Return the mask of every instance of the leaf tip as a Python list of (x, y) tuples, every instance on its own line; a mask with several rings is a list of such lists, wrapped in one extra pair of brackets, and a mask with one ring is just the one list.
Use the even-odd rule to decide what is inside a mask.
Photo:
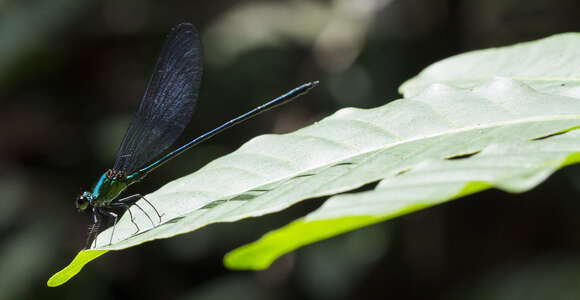
[(56, 287), (61, 285), (65, 283), (81, 271), (84, 266), (91, 261), (104, 254), (109, 250), (81, 250), (69, 265), (64, 268), (60, 271), (51, 276), (47, 282), (47, 287)]

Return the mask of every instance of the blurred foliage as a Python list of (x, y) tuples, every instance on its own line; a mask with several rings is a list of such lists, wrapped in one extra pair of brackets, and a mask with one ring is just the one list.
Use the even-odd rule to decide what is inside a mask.
[[(317, 79), (323, 84), (305, 101), (299, 101), (225, 133), (152, 174), (132, 190), (147, 194), (166, 182), (192, 172), (215, 157), (231, 151), (254, 135), (270, 132), (287, 132), (308, 124), (343, 106), (374, 107), (398, 97), (396, 87), (430, 63), (459, 52), (540, 38), (555, 33), (580, 30), (580, 3), (575, 0), (550, 1), (378, 0), (210, 1), (152, 1), (0, 0), (0, 199), (2, 210), (0, 218), (0, 299), (135, 298), (144, 299), (221, 297), (331, 299), (371, 298), (448, 299), (479, 294), (494, 298), (527, 290), (545, 286), (549, 299), (578, 298), (577, 287), (564, 281), (578, 275), (572, 271), (580, 245), (579, 168), (568, 168), (533, 191), (518, 196), (490, 191), (376, 226), (389, 242), (375, 249), (373, 234), (356, 241), (376, 252), (350, 252), (342, 242), (358, 232), (332, 239), (289, 255), (264, 272), (228, 272), (221, 266), (223, 253), (314, 209), (320, 202), (301, 203), (284, 212), (234, 224), (219, 224), (171, 241), (156, 242), (105, 258), (88, 267), (82, 276), (57, 289), (45, 288), (45, 279), (54, 270), (65, 265), (84, 243), (88, 218), (74, 211), (73, 200), (81, 189), (89, 187), (100, 173), (111, 166), (119, 142), (137, 105), (167, 29), (180, 22), (191, 21), (201, 30), (206, 62), (199, 106), (182, 142), (302, 82)], [(351, 267), (339, 253), (371, 257), (368, 264), (354, 259)], [(327, 286), (346, 286), (340, 294)]]

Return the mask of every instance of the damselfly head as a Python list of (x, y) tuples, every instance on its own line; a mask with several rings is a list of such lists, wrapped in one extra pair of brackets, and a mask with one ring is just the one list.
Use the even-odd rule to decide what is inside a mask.
[(78, 197), (75, 201), (75, 205), (78, 211), (80, 212), (84, 211), (89, 207), (90, 203), (90, 199), (92, 198), (92, 194), (90, 192), (86, 191), (81, 194)]

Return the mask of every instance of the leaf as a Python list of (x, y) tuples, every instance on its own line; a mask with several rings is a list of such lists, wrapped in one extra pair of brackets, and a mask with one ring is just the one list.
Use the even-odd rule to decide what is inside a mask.
[[(381, 181), (376, 189), (368, 192), (339, 195), (331, 198), (318, 210), (278, 231), (266, 235), (263, 239), (234, 251), (226, 257), (226, 264), (231, 268), (257, 269), (267, 267), (276, 257), (303, 245), (493, 186), (516, 193), (533, 187), (562, 165), (577, 161), (574, 150), (579, 148), (575, 132), (548, 137), (556, 133), (574, 129), (580, 125), (580, 103), (577, 98), (542, 92), (511, 78), (497, 78), (466, 88), (434, 83), (414, 97), (395, 101), (374, 109), (343, 109), (315, 124), (292, 133), (283, 135), (265, 135), (252, 139), (235, 152), (214, 161), (192, 174), (172, 182), (146, 197), (163, 215), (162, 223), (154, 225), (135, 208), (131, 210), (141, 230), (137, 235), (127, 213), (120, 219), (111, 246), (105, 246), (111, 237), (111, 228), (98, 235), (97, 250), (102, 251), (123, 249), (156, 239), (166, 238), (192, 231), (212, 223), (236, 221), (282, 210), (302, 200), (346, 192), (372, 182)], [(87, 251), (81, 251), (70, 267), (77, 271), (90, 260), (83, 258)], [(65, 268), (58, 284), (77, 274)], [(138, 204), (152, 216), (156, 214), (142, 200)], [(550, 61), (537, 60), (537, 64), (550, 65)]]
[[(460, 123), (466, 130), (446, 135), (441, 131), (441, 139), (424, 147), (412, 147), (412, 156), (395, 155), (397, 146), (385, 149), (396, 159), (418, 162), (396, 176), (387, 174), (373, 191), (332, 196), (322, 207), (302, 218), (280, 229), (268, 233), (258, 241), (243, 246), (227, 254), (224, 259), (225, 266), (234, 269), (265, 269), (278, 257), (302, 246), (352, 230), (493, 187), (510, 192), (522, 192), (533, 188), (558, 169), (580, 161), (580, 132), (574, 131), (580, 124), (577, 110), (568, 111), (566, 102), (575, 107), (580, 95), (580, 57), (576, 50), (580, 43), (580, 35), (575, 33), (555, 36), (534, 42), (520, 44), (515, 46), (477, 51), (456, 56), (434, 64), (400, 87), (400, 91), (409, 97), (410, 103), (418, 100), (429, 104), (444, 118), (455, 124)], [(553, 133), (536, 136), (533, 132), (560, 118), (565, 119), (569, 117), (576, 119), (558, 129), (549, 125)], [(493, 121), (509, 113), (517, 117), (509, 121)], [(440, 152), (441, 156), (436, 158), (424, 153)], [(425, 115), (422, 122), (431, 123), (431, 116)], [(456, 89), (446, 97), (441, 91)]]

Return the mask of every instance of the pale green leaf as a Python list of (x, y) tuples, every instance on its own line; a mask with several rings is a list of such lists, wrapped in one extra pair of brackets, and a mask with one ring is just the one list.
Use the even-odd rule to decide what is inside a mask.
[[(386, 106), (416, 106), (415, 102), (420, 101), (432, 107), (436, 116), (425, 114), (423, 120), (417, 118), (414, 127), (420, 123), (436, 125), (440, 118), (446, 119), (460, 129), (456, 130), (443, 130), (436, 139), (426, 132), (418, 147), (411, 138), (400, 145), (389, 145), (381, 155), (391, 155), (391, 161), (376, 161), (384, 167), (384, 177), (373, 191), (332, 196), (322, 207), (306, 216), (278, 230), (272, 231), (259, 240), (232, 251), (224, 259), (225, 265), (233, 269), (262, 269), (267, 267), (278, 257), (302, 246), (352, 230), (492, 187), (511, 192), (522, 192), (532, 188), (544, 180), (557, 169), (580, 160), (580, 132), (574, 131), (580, 124), (577, 110), (567, 110), (568, 104), (577, 107), (580, 96), (580, 56), (576, 50), (580, 43), (580, 34), (565, 34), (509, 47), (470, 52), (444, 60), (429, 67), (401, 87), (401, 91), (410, 98)], [(396, 164), (400, 160), (413, 163), (394, 177), (389, 165)], [(571, 122), (561, 127), (549, 125), (557, 119), (563, 120), (570, 118)], [(395, 118), (393, 122), (417, 116), (400, 110), (403, 117)], [(537, 135), (543, 128), (554, 132)], [(409, 143), (411, 150), (397, 151)], [(439, 153), (439, 157), (431, 156), (432, 152)]]
[[(568, 131), (580, 125), (580, 100), (564, 93), (539, 91), (532, 86), (512, 78), (491, 76), (491, 80), (483, 80), (466, 88), (451, 84), (431, 84), (413, 96), (373, 109), (343, 109), (315, 124), (292, 133), (283, 135), (265, 135), (253, 139), (234, 152), (214, 161), (192, 174), (172, 182), (146, 197), (163, 214), (161, 223), (154, 226), (136, 209), (131, 209), (141, 230), (137, 235), (127, 213), (118, 223), (111, 245), (107, 245), (111, 236), (111, 228), (98, 235), (96, 251), (125, 249), (151, 240), (166, 238), (192, 231), (212, 223), (237, 221), (282, 210), (302, 200), (350, 191), (371, 182), (381, 181), (374, 191), (340, 195), (331, 198), (320, 209), (280, 230), (268, 234), (261, 240), (231, 253), (226, 259), (227, 265), (233, 268), (257, 269), (267, 267), (276, 257), (303, 245), (493, 186), (512, 192), (520, 192), (536, 185), (561, 166), (577, 161), (575, 154), (580, 145), (575, 132), (546, 137), (555, 133)], [(95, 257), (83, 251), (71, 265), (56, 275), (52, 284), (61, 284), (78, 272), (82, 266)], [(156, 213), (142, 200), (138, 204), (152, 216)], [(548, 66), (554, 62), (537, 59), (536, 63)], [(567, 43), (570, 36), (565, 34), (562, 39)]]

